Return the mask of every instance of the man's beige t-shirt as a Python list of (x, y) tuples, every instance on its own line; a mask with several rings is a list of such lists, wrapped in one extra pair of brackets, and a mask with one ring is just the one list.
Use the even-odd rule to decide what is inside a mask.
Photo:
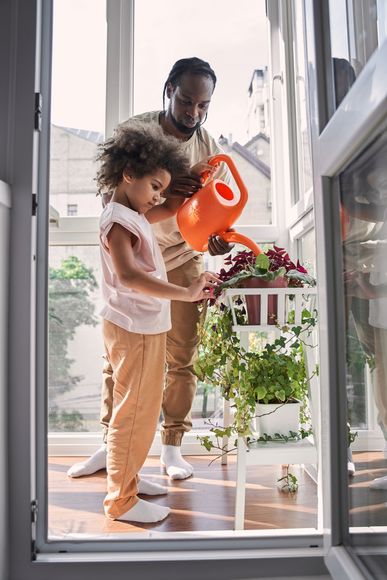
[[(155, 234), (161, 250), (167, 272), (174, 269), (186, 262), (199, 253), (191, 248), (182, 237), (179, 231), (177, 224), (176, 217), (172, 217), (152, 225)], [(188, 141), (182, 141), (182, 146), (190, 161), (191, 166), (212, 156), (223, 152), (212, 136), (202, 127), (200, 127), (200, 136), (197, 130)], [(159, 122), (160, 115), (161, 111), (154, 111), (141, 114), (133, 117), (126, 122), (127, 124), (131, 119), (143, 122)], [(230, 177), (226, 164), (222, 163), (216, 173), (215, 177), (229, 183)]]

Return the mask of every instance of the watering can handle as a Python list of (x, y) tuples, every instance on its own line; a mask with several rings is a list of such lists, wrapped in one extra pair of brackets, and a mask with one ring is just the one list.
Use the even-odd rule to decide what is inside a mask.
[[(231, 157), (225, 154), (218, 154), (208, 159), (208, 164), (209, 164), (215, 167), (219, 165), (222, 161), (227, 164), (236, 183), (240, 191), (241, 196), (240, 201), (241, 203), (245, 204), (248, 198), (248, 194), (247, 189), (238, 171), (234, 162)], [(204, 171), (202, 177), (205, 181), (208, 177), (210, 172)]]
[(262, 251), (258, 245), (252, 240), (246, 236), (238, 233), (233, 230), (230, 230), (217, 234), (225, 241), (229, 243), (238, 243), (243, 245), (249, 248), (256, 256), (262, 253)]

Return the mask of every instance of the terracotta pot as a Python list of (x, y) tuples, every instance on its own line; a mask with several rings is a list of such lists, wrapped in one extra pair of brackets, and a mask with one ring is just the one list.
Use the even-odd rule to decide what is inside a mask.
[[(263, 324), (274, 325), (277, 323), (278, 309), (278, 298), (276, 294), (268, 295), (268, 319), (261, 322), (261, 296), (257, 295), (246, 295), (246, 300), (248, 324), (253, 325), (258, 325)], [(266, 281), (259, 278), (251, 278), (245, 281), (244, 282), (244, 287), (249, 288), (283, 288), (288, 286), (288, 280), (284, 277), (279, 277), (271, 281)]]

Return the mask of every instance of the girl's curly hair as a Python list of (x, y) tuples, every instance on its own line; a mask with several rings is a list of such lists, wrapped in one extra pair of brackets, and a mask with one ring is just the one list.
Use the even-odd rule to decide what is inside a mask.
[(189, 172), (189, 161), (182, 149), (181, 144), (175, 137), (166, 135), (157, 123), (142, 123), (138, 121), (130, 121), (126, 124), (119, 126), (116, 130), (113, 137), (100, 144), (97, 159), (101, 164), (96, 179), (99, 194), (112, 193), (122, 179), (124, 171), (136, 178), (140, 178), (153, 173), (159, 169), (163, 169), (170, 173), (172, 179), (177, 175)]

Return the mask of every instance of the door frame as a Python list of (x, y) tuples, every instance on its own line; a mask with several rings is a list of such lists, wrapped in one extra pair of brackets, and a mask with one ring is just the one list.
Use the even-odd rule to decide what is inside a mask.
[[(323, 3), (319, 0), (305, 0), (306, 20), (308, 35), (307, 39), (311, 120), (316, 232), (316, 244), (319, 253), (318, 268), (319, 290), (320, 350), (321, 363), (320, 374), (322, 389), (322, 422), (326, 427), (322, 443), (323, 487), (324, 507), (324, 542), (325, 562), (333, 577), (343, 579), (370, 578), (369, 574), (355, 552), (354, 546), (369, 545), (370, 534), (350, 530), (348, 514), (347, 437), (347, 402), (345, 390), (345, 357), (340, 356), (345, 350), (344, 290), (342, 280), (342, 259), (339, 210), (339, 194), (336, 176), (350, 164), (387, 125), (387, 41), (375, 51), (338, 109), (334, 111), (333, 74), (331, 65), (329, 11), (328, 1)], [(373, 533), (372, 538), (374, 545), (386, 545), (386, 533)]]

